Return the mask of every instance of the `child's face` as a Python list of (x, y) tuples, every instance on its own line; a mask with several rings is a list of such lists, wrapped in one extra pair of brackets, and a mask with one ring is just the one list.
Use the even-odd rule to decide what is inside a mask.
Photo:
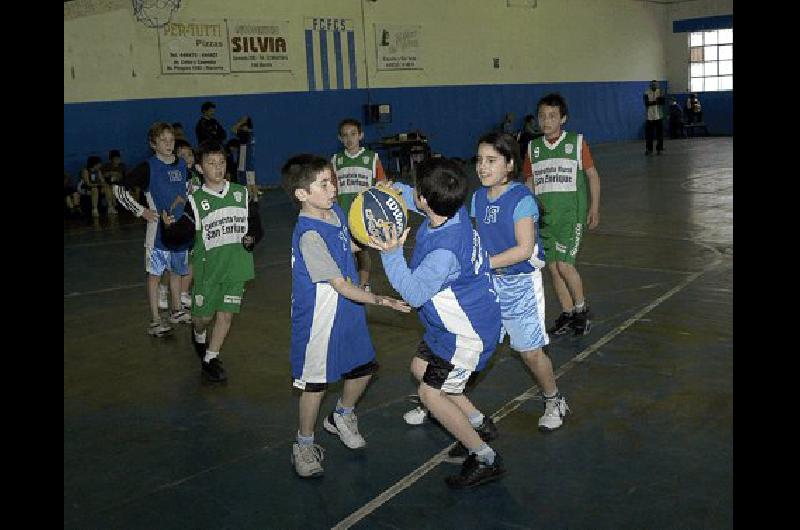
[(112, 165), (116, 166), (120, 165), (121, 161), (121, 158), (117, 156), (113, 157), (112, 156), (111, 161)]
[(209, 187), (216, 188), (222, 185), (225, 180), (226, 161), (224, 153), (209, 153), (202, 156), (201, 166), (205, 184)]
[(353, 152), (358, 149), (363, 138), (363, 132), (360, 132), (356, 126), (351, 124), (347, 124), (342, 127), (340, 131), (339, 138), (346, 150)]
[(173, 154), (175, 141), (173, 132), (170, 130), (164, 130), (155, 140), (150, 143), (151, 147), (157, 155), (166, 156)]
[(561, 127), (566, 121), (566, 116), (561, 116), (559, 105), (554, 106), (542, 105), (538, 111), (538, 121), (542, 131), (549, 140), (561, 133)]
[(501, 153), (497, 151), (493, 145), (481, 143), (478, 148), (478, 153), (476, 159), (476, 171), (483, 186), (490, 187), (506, 184), (508, 181), (508, 175), (513, 169), (513, 161), (506, 162), (505, 158)]
[(189, 168), (194, 167), (195, 161), (194, 155), (192, 149), (188, 147), (181, 147), (178, 151), (178, 156), (184, 160)]
[(314, 182), (309, 186), (309, 190), (296, 190), (297, 198), (301, 201), (304, 210), (309, 211), (331, 210), (335, 196), (335, 189), (332, 180), (332, 175), (330, 169), (326, 168), (317, 174)]

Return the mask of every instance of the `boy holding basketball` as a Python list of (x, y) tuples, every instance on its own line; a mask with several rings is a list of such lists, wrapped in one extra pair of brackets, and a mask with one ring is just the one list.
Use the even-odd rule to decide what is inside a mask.
[(334, 409), (323, 421), (323, 429), (339, 437), (349, 449), (362, 448), (367, 444), (360, 433), (354, 408), (378, 366), (367, 326), (364, 304), (376, 304), (409, 313), (410, 307), (401, 301), (368, 292), (356, 285), (357, 277), (353, 254), (357, 247), (352, 243), (345, 214), (335, 201), (334, 173), (330, 163), (323, 158), (308, 153), (291, 157), (282, 168), (282, 186), (291, 199), (301, 208), (292, 237), (292, 308), (291, 361), (293, 386), (301, 390), (297, 439), (293, 445), (292, 458), (297, 474), (305, 479), (322, 475), (323, 450), (314, 441), (314, 428), (325, 391), (329, 383), (344, 379), (343, 392)]
[[(361, 123), (357, 120), (350, 118), (346, 118), (339, 123), (338, 130), (338, 137), (345, 148), (332, 156), (331, 163), (335, 172), (335, 185), (337, 192), (337, 200), (344, 213), (346, 220), (348, 215), (351, 204), (358, 193), (387, 179), (377, 153), (360, 146), (364, 136)], [(369, 252), (356, 252), (358, 267), (359, 283), (365, 290), (369, 290), (369, 278), (371, 267)]]
[(399, 238), (394, 228), (384, 230), (386, 238), (380, 240), (371, 236), (371, 245), (380, 251), (385, 271), (390, 283), (410, 305), (417, 308), (425, 332), (411, 365), (411, 373), (420, 381), (419, 396), (424, 406), (468, 451), (459, 474), (446, 478), (447, 484), (454, 488), (472, 487), (498, 479), (505, 473), (501, 456), (485, 442), (496, 437), (496, 429), (490, 418), (480, 413), (463, 393), (468, 379), (486, 366), (499, 340), (501, 324), (500, 306), (492, 287), (489, 271), (489, 258), (482, 246), (480, 237), (473, 228), (464, 203), (468, 191), (466, 174), (457, 162), (445, 159), (430, 159), (418, 164), (413, 191), (408, 185), (395, 184), (396, 189), (401, 189), (407, 206), (426, 217), (418, 230), (409, 268), (401, 248), (408, 235), (408, 228)]

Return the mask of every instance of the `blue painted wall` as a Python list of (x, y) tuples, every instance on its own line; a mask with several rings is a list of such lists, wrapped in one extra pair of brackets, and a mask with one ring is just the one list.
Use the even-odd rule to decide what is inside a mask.
[[(724, 91), (720, 92), (701, 92), (697, 94), (702, 107), (703, 121), (707, 124), (708, 130), (710, 135), (723, 136), (731, 136), (734, 134), (733, 127), (733, 91)], [(674, 94), (682, 110), (690, 93), (683, 93), (681, 94)]]
[[(108, 149), (119, 148), (129, 167), (151, 155), (146, 140), (147, 129), (153, 121), (181, 122), (191, 142), (195, 142), (194, 131), (201, 103), (211, 98), (217, 105), (217, 118), (227, 129), (243, 114), (252, 115), (257, 136), (256, 178), (261, 185), (278, 183), (280, 167), (289, 156), (301, 152), (312, 152), (328, 156), (340, 148), (335, 127), (342, 118), (351, 116), (363, 120), (363, 105), (368, 102), (392, 104), (393, 123), (365, 126), (365, 142), (376, 141), (384, 136), (418, 129), (427, 135), (432, 149), (446, 156), (472, 157), (476, 139), (501, 121), (507, 111), (515, 114), (515, 128), (520, 128), (524, 114), (535, 113), (535, 103), (546, 93), (559, 92), (567, 99), (570, 117), (565, 128), (583, 132), (590, 144), (633, 140), (643, 138), (644, 109), (641, 96), (650, 81), (602, 82), (452, 86), (279, 93), (64, 104), (64, 141), (65, 169), (75, 178), (89, 155), (96, 154), (106, 160)], [(712, 134), (732, 134), (732, 92), (700, 94), (705, 119)]]

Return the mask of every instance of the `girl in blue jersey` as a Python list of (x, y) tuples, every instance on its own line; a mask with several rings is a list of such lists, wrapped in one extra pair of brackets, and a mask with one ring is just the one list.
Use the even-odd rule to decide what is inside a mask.
[(549, 342), (544, 320), (545, 304), (540, 270), (544, 265), (544, 253), (538, 237), (539, 214), (537, 204), (531, 191), (519, 181), (521, 177), (518, 143), (509, 135), (493, 132), (479, 138), (476, 162), (476, 171), (483, 187), (477, 190), (473, 196), (470, 211), (489, 256), (494, 288), (500, 299), (504, 335), (509, 334), (511, 348), (518, 351), (540, 386), (545, 397), (545, 411), (537, 424), (542, 431), (551, 431), (560, 427), (569, 408), (557, 388), (551, 361), (543, 349)]
[(366, 442), (359, 432), (354, 408), (378, 366), (367, 326), (364, 304), (376, 304), (409, 313), (410, 307), (402, 301), (368, 292), (359, 287), (353, 252), (357, 247), (352, 243), (345, 216), (336, 202), (332, 165), (322, 157), (306, 154), (290, 158), (282, 168), (282, 185), (289, 196), (301, 208), (292, 238), (292, 306), (291, 361), (293, 385), (303, 391), (300, 400), (298, 441), (293, 445), (292, 461), (299, 476), (306, 478), (320, 476), (322, 472), (323, 449), (314, 442), (314, 429), (323, 396), (328, 384), (344, 379), (343, 393), (334, 410), (322, 421), (325, 430), (338, 436), (348, 448), (357, 449), (365, 446)]
[(467, 192), (467, 179), (462, 167), (451, 159), (429, 159), (418, 165), (414, 190), (407, 185), (395, 184), (409, 208), (426, 216), (418, 231), (410, 264), (406, 263), (402, 248), (409, 230), (399, 237), (393, 230), (385, 232), (385, 240), (371, 239), (371, 246), (380, 250), (385, 272), (391, 284), (410, 305), (416, 307), (425, 332), (411, 365), (411, 372), (420, 381), (419, 394), (421, 401), (433, 415), (460, 443), (453, 449), (462, 447), (464, 460), (460, 474), (446, 478), (447, 485), (456, 488), (475, 486), (500, 478), (505, 472), (501, 457), (485, 442), (497, 435), (491, 419), (480, 413), (463, 393), (469, 377), (484, 368), (494, 351), (500, 335), (500, 308), (492, 288), (488, 265), (488, 259), (478, 234), (472, 228), (464, 202)]

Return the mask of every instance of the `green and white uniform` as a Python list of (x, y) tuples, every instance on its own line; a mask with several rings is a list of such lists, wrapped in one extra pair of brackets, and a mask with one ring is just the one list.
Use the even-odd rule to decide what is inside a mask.
[(376, 168), (378, 161), (378, 154), (363, 147), (356, 155), (350, 155), (344, 150), (333, 155), (331, 161), (336, 174), (338, 195), (337, 200), (345, 215), (346, 220), (351, 205), (357, 194), (361, 191), (375, 185), (377, 177)]
[(211, 317), (216, 311), (239, 313), (246, 280), (254, 279), (254, 266), (252, 254), (243, 247), (242, 240), (248, 230), (248, 193), (245, 186), (227, 181), (221, 192), (215, 192), (204, 185), (189, 197), (194, 216), (196, 230), (192, 261), (194, 278), (192, 316)]
[(528, 147), (528, 153), (532, 168), (534, 191), (541, 207), (540, 231), (546, 262), (557, 261), (569, 263), (574, 265), (585, 227), (588, 210), (587, 180), (582, 163), (583, 135), (564, 131), (553, 144), (549, 144), (543, 136), (531, 141)]

